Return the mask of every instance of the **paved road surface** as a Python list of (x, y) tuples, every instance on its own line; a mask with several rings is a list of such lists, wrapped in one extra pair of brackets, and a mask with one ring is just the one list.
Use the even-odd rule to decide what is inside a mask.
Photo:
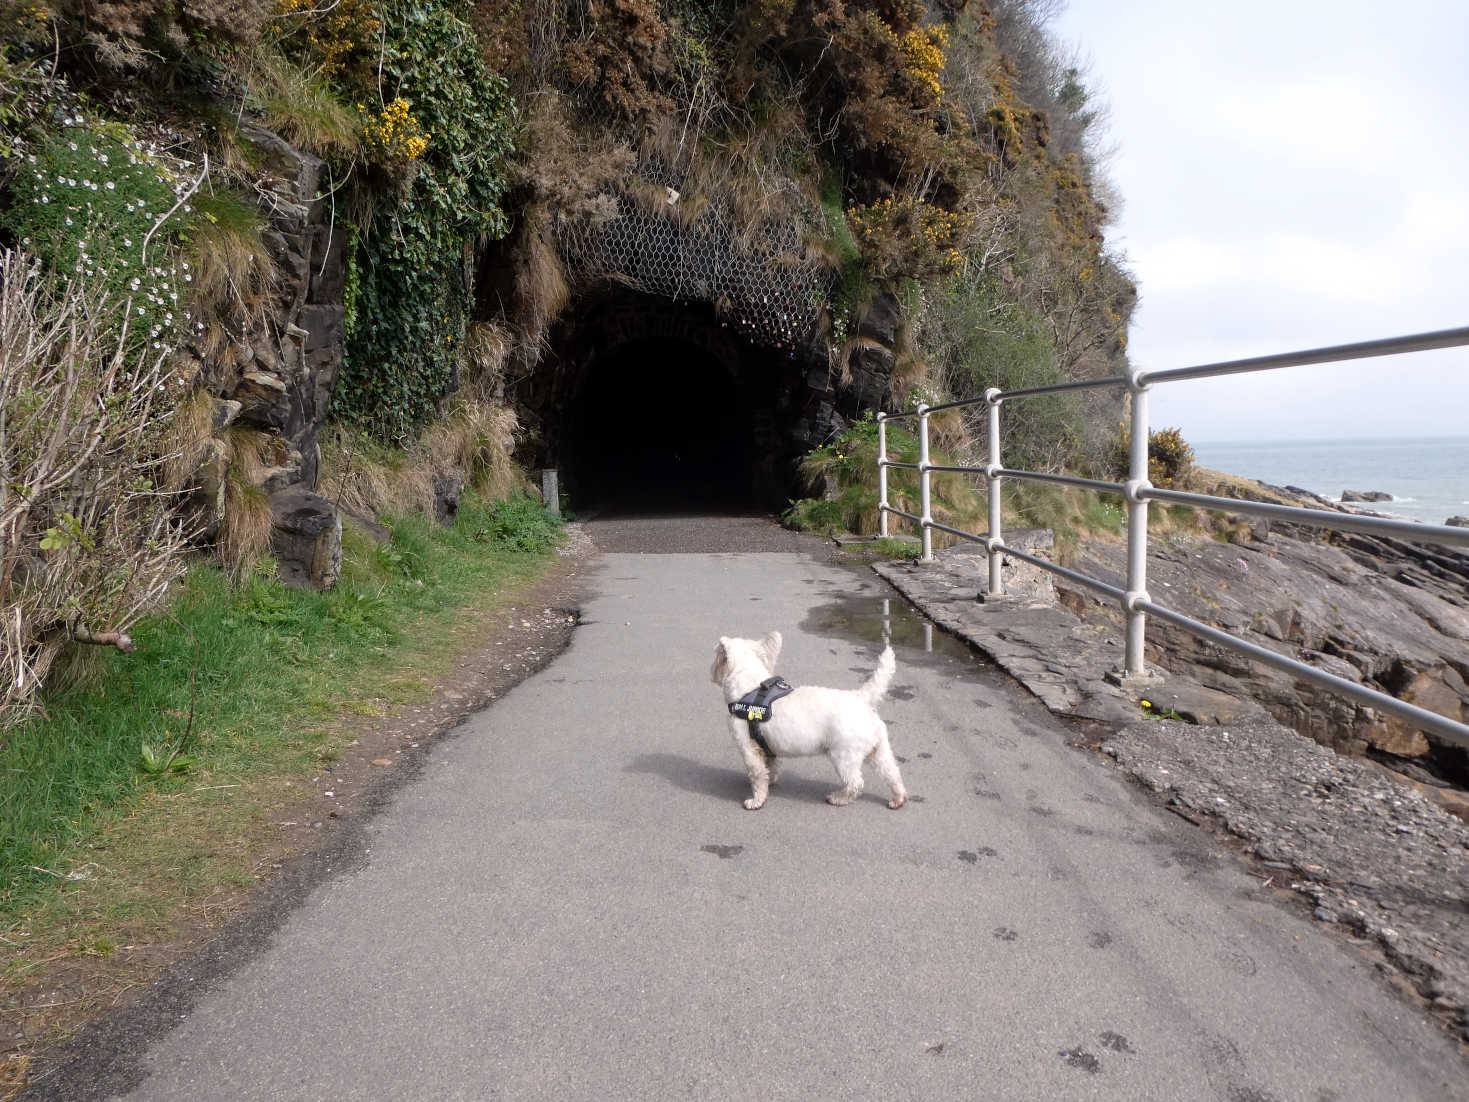
[(718, 634), (785, 633), (781, 672), (794, 681), (856, 686), (874, 663), (883, 586), (872, 574), (781, 551), (767, 554), (606, 554), (594, 570), (584, 618), (568, 653), (448, 739), (375, 825), (366, 865), (325, 883), (261, 951), (143, 1056), (146, 1078), (128, 1099), (1056, 1099), (1385, 1100), (1469, 1098), (1467, 1070), (1446, 1038), (1409, 1005), (1388, 993), (1347, 946), (1289, 911), (1190, 826), (1151, 806), (1021, 692), (940, 637), (930, 654), (914, 617), (897, 613), (898, 673), (886, 711), (914, 802), (890, 813), (879, 782), (845, 810), (822, 802), (835, 778), (820, 758), (795, 763), (760, 813), (740, 808), (746, 790), (707, 671)]

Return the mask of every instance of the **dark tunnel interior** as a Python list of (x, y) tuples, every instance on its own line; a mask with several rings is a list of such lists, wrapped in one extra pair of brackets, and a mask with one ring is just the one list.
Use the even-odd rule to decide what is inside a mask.
[(622, 345), (588, 365), (563, 427), (559, 459), (564, 482), (575, 509), (613, 512), (752, 511), (780, 506), (788, 496), (790, 458), (766, 454), (773, 442), (759, 428), (771, 421), (771, 380), (750, 378), (762, 372), (736, 372), (693, 343), (669, 338), (649, 338)]

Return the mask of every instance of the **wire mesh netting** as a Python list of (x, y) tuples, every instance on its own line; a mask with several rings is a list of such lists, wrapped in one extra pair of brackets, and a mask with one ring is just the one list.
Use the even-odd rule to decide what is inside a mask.
[(615, 213), (596, 219), (559, 219), (555, 235), (558, 253), (574, 283), (619, 282), (641, 292), (681, 301), (711, 303), (722, 320), (749, 343), (794, 354), (823, 354), (822, 316), (838, 284), (838, 276), (822, 258), (808, 256), (797, 220), (767, 220), (739, 226), (728, 203), (708, 202), (691, 218), (674, 171), (665, 170), (650, 184), (647, 164), (639, 166), (641, 190), (636, 196), (625, 191), (615, 194)]

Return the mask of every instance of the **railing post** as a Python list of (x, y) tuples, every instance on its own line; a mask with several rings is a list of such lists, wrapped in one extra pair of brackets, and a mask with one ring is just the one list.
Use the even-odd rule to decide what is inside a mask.
[(880, 411), (876, 416), (878, 432), (878, 461), (879, 504), (878, 533), (879, 538), (885, 539), (889, 537), (888, 504), (888, 480), (886, 442), (886, 413)]
[(998, 472), (1002, 470), (1001, 447), (1000, 389), (992, 387), (985, 394), (988, 410), (988, 461), (986, 472), (988, 483), (988, 597), (995, 598), (1003, 596), (1002, 554), (997, 548), (1003, 537), (1002, 528), (1001, 476)]
[(1127, 591), (1124, 600), (1126, 619), (1126, 644), (1123, 677), (1134, 682), (1148, 678), (1144, 657), (1146, 614), (1137, 608), (1137, 601), (1147, 600), (1148, 503), (1142, 492), (1152, 488), (1149, 479), (1149, 398), (1147, 384), (1138, 381), (1138, 368), (1132, 367), (1128, 375), (1132, 407), (1131, 414), (1129, 478), (1125, 486), (1128, 514), (1128, 556)]
[(933, 562), (932, 543), (931, 482), (929, 436), (929, 417), (927, 404), (921, 402), (917, 408), (919, 427), (919, 460), (918, 465), (920, 481), (921, 521), (921, 562)]

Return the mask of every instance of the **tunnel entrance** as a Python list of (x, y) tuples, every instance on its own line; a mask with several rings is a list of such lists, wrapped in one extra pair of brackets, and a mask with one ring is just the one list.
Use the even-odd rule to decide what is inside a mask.
[(758, 463), (751, 432), (755, 416), (753, 398), (724, 364), (713, 362), (695, 345), (668, 339), (644, 339), (625, 345), (591, 365), (570, 416), (561, 461), (567, 483), (576, 497), (598, 508), (680, 511), (708, 508), (729, 510), (762, 503), (755, 473)]
[(578, 512), (745, 513), (779, 511), (793, 498), (806, 495), (797, 471), (800, 456), (831, 433), (835, 416), (830, 401), (831, 373), (823, 355), (819, 364), (792, 348), (757, 346), (719, 318), (710, 304), (679, 302), (619, 289), (572, 305), (551, 335), (550, 351), (520, 388), (517, 400), (529, 429), (529, 465), (557, 467), (572, 508)]

